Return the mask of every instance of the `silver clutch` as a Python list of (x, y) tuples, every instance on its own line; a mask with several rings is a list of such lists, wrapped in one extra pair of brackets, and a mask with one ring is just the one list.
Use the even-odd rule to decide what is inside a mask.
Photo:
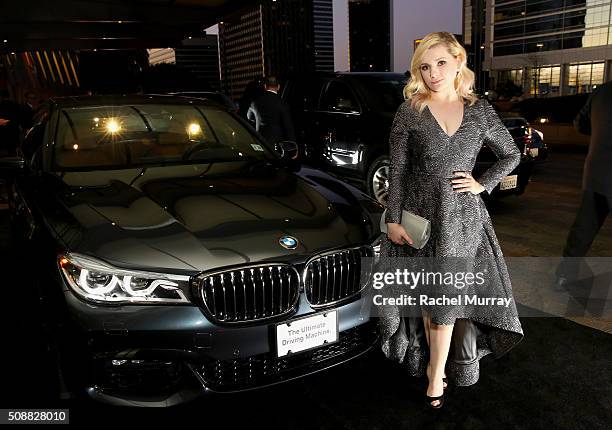
[[(402, 210), (401, 221), (400, 223), (407, 233), (412, 239), (413, 241), (412, 247), (416, 249), (422, 249), (429, 239), (431, 231), (431, 225), (430, 221), (407, 210)], [(385, 221), (387, 210), (385, 207), (380, 220), (380, 228), (381, 232), (387, 233), (387, 224)]]

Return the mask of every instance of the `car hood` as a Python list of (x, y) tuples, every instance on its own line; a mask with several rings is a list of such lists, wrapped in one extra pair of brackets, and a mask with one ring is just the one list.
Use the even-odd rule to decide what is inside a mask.
[[(123, 267), (179, 271), (201, 271), (225, 265), (241, 264), (269, 259), (296, 261), (323, 250), (366, 243), (378, 234), (378, 222), (382, 208), (360, 191), (320, 171), (305, 167), (290, 168), (265, 162), (226, 162), (217, 163), (87, 172), (66, 172), (56, 177), (60, 182), (62, 206), (68, 210), (72, 219), (70, 226), (55, 226), (68, 250), (96, 257)], [(297, 249), (286, 249), (278, 242), (282, 236), (292, 236), (298, 240)]]

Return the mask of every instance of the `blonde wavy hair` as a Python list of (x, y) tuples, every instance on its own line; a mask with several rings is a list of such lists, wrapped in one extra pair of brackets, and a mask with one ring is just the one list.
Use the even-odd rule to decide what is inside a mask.
[(473, 92), (475, 77), (474, 73), (467, 67), (467, 54), (465, 49), (450, 32), (433, 32), (426, 35), (416, 49), (412, 57), (410, 69), (411, 76), (403, 91), (404, 98), (410, 100), (410, 104), (420, 112), (425, 108), (424, 102), (430, 97), (432, 92), (422, 78), (420, 68), (423, 56), (428, 49), (439, 44), (444, 44), (450, 54), (460, 62), (460, 67), (459, 72), (455, 80), (454, 86), (458, 96), (472, 105), (479, 99)]

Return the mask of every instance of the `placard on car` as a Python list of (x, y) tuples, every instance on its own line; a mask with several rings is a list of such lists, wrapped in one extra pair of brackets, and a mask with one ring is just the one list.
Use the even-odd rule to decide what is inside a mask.
[(337, 342), (339, 330), (338, 322), (337, 311), (331, 310), (310, 315), (283, 323), (276, 325), (276, 343), (277, 357), (282, 357), (291, 354), (313, 349), (331, 343)]

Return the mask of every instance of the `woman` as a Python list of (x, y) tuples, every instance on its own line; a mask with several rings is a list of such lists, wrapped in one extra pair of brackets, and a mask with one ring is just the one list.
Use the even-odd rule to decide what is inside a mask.
[[(472, 91), (475, 74), (466, 67), (466, 51), (449, 32), (436, 32), (426, 36), (416, 49), (411, 62), (411, 77), (404, 90), (405, 101), (397, 111), (390, 134), (390, 168), (386, 222), (389, 231), (381, 247), (381, 262), (391, 268), (393, 257), (460, 257), (476, 261), (473, 270), (486, 272), (486, 294), (512, 299), (512, 289), (506, 266), (487, 210), (479, 194), (484, 191), (490, 193), (497, 184), (519, 164), (520, 153), (511, 136), (489, 103), (476, 97)], [(414, 376), (427, 375), (429, 381), (426, 393), (427, 404), (434, 409), (443, 405), (447, 370), (457, 386), (473, 385), (479, 378), (479, 359), (491, 352), (500, 357), (518, 343), (524, 336), (513, 299), (509, 306), (456, 306), (439, 313), (436, 308), (422, 307), (422, 318), (408, 317), (397, 307), (385, 307), (380, 318), (383, 352), (390, 358), (405, 363)], [(402, 208), (431, 220), (431, 237), (423, 249), (409, 247), (412, 240), (400, 224)], [(477, 179), (470, 174), (484, 142), (491, 148), (499, 160)]]

